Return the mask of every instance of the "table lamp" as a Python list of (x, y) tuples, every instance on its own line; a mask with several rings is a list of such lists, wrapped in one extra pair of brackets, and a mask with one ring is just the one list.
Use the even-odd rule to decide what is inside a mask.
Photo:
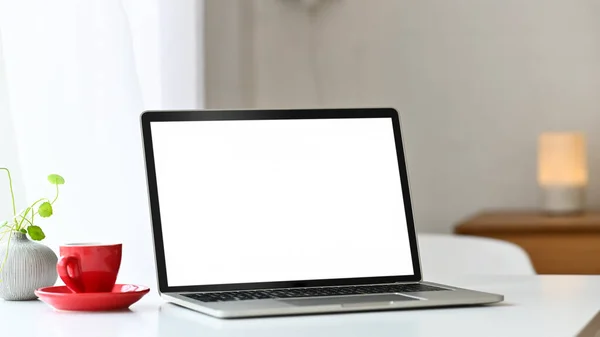
[(539, 138), (538, 159), (538, 182), (541, 188), (542, 198), (542, 207), (545, 212), (552, 214), (564, 214), (577, 213), (583, 211), (585, 203), (585, 191), (588, 179), (587, 168), (585, 135), (580, 132), (547, 132), (541, 134)]

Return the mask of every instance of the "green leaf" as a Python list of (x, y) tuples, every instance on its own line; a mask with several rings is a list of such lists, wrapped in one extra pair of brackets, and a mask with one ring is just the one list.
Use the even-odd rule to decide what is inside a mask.
[(39, 241), (44, 239), (45, 237), (45, 235), (41, 228), (38, 226), (29, 226), (27, 229), (27, 231), (32, 240)]
[(24, 234), (27, 234), (27, 230), (23, 229), (21, 229), (20, 232)]
[(41, 217), (45, 217), (43, 218), (49, 217), (53, 214), (53, 210), (52, 205), (48, 202), (44, 202), (39, 206), (38, 213)]
[(65, 181), (63, 177), (57, 174), (50, 174), (48, 177), (48, 181), (53, 184), (57, 185), (61, 185), (65, 183)]

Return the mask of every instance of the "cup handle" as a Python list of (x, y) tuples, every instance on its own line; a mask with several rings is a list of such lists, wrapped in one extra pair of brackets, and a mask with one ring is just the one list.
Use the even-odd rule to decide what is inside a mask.
[[(81, 270), (79, 260), (76, 256), (61, 256), (57, 264), (57, 271), (60, 277), (67, 287), (72, 291), (76, 293), (83, 293), (84, 290), (81, 279)], [(74, 275), (70, 275), (69, 268), (70, 268), (73, 274)]]

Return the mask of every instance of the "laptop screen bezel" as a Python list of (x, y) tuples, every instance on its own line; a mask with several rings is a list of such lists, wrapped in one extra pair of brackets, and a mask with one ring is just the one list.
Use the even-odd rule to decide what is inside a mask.
[[(391, 283), (402, 282), (417, 282), (422, 280), (408, 180), (398, 112), (392, 108), (355, 108), (353, 109), (322, 109), (300, 110), (199, 110), (177, 111), (144, 111), (141, 116), (141, 122), (145, 159), (146, 173), (155, 252), (155, 257), (159, 289), (161, 293), (244, 290), (276, 288), (311, 287)], [(268, 282), (202, 285), (169, 286), (165, 258), (154, 157), (152, 141), (151, 122), (204, 121), (306, 119), (383, 118), (391, 118), (393, 127), (399, 170), (413, 269), (413, 275), (381, 276), (354, 278), (307, 280), (299, 280)], [(201, 265), (190, 265), (190, 268), (201, 268)]]

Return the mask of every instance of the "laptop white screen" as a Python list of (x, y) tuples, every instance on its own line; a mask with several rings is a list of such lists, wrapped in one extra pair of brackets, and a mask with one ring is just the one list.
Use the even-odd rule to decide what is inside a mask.
[(392, 122), (391, 118), (354, 118), (350, 119), (321, 119), (151, 122), (151, 128), (168, 286), (180, 286), (412, 275), (413, 269)]

